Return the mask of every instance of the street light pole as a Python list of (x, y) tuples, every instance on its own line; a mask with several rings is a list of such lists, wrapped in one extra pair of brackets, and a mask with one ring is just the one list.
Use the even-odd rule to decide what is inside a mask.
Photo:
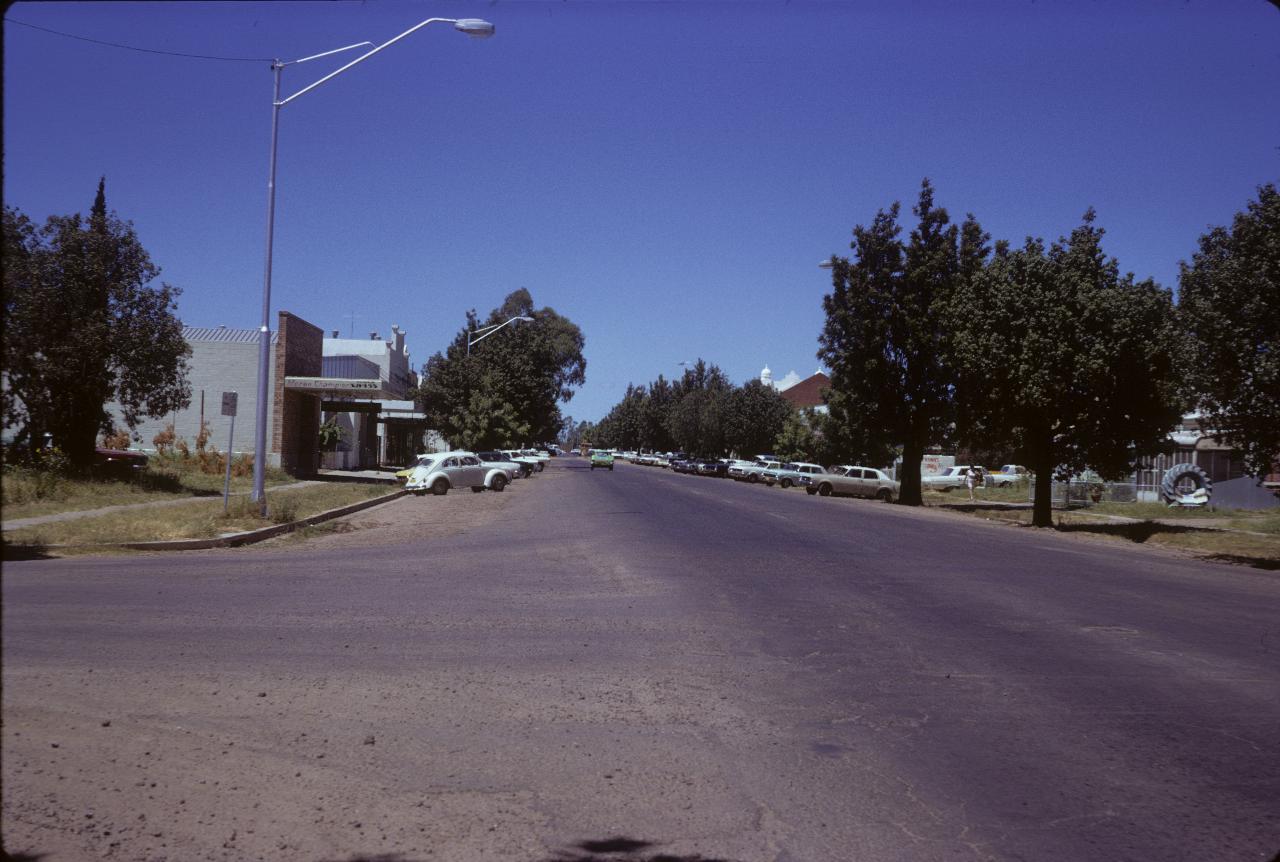
[[(264, 484), (267, 453), (267, 438), (270, 346), (270, 303), (273, 257), (273, 242), (279, 113), (282, 107), (412, 33), (432, 23), (453, 23), (457, 30), (475, 38), (486, 38), (494, 34), (494, 25), (480, 19), (428, 18), (380, 45), (366, 41), (288, 62), (274, 60), (271, 66), (274, 76), (267, 212), (265, 264), (258, 360), (253, 500), (259, 503), (260, 514), (265, 516), (267, 512)], [(321, 58), (366, 45), (372, 49), (282, 100), (280, 94), (282, 68), (286, 66)]]
[[(535, 318), (524, 316), (518, 316), (512, 318), (501, 324), (497, 324), (473, 330), (468, 333), (467, 350), (466, 352), (469, 357), (471, 346), (488, 337), (509, 324), (521, 321), (533, 322)], [(485, 334), (473, 339), (472, 336), (483, 331)]]

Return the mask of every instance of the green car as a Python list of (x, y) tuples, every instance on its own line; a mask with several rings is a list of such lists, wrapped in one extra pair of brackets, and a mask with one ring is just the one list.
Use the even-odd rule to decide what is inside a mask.
[(590, 456), (590, 466), (593, 471), (596, 467), (606, 468), (612, 471), (614, 464), (614, 457), (612, 452), (604, 451), (593, 451)]

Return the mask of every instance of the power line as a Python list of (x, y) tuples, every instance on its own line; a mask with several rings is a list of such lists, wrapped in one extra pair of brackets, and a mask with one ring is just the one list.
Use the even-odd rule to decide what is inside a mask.
[(227, 57), (193, 54), (138, 47), (80, 36), (62, 32), (12, 19), (7, 19), (5, 24), (15, 24), (33, 29), (60, 36), (110, 47), (147, 53), (196, 59), (244, 62), (273, 62), (273, 58), (259, 58)]

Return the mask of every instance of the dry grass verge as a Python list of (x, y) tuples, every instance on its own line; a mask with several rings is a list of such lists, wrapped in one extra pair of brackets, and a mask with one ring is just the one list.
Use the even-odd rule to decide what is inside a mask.
[[(75, 477), (6, 466), (1, 484), (4, 519), (10, 520), (113, 506), (200, 497), (221, 498), (225, 474), (205, 472), (195, 459), (153, 458), (147, 469), (129, 481)], [(267, 469), (265, 480), (267, 488), (297, 481), (279, 469)], [(230, 489), (232, 494), (246, 494), (252, 487), (252, 476), (232, 476)]]
[[(1202, 517), (1186, 523), (1165, 523), (1152, 519), (1115, 523), (1094, 509), (1086, 511), (1055, 512), (1055, 529), (1059, 532), (1089, 535), (1141, 544), (1155, 545), (1191, 552), (1214, 560), (1248, 565), (1266, 570), (1280, 570), (1280, 509), (1260, 512), (1229, 512), (1212, 519)], [(1029, 526), (1031, 518), (1030, 510), (995, 510), (972, 511), (990, 519)]]
[[(267, 494), (269, 518), (258, 517), (257, 506), (246, 498), (233, 499), (225, 515), (221, 498), (179, 507), (131, 510), (5, 532), (6, 552), (24, 547), (30, 550), (60, 545), (87, 546), (132, 542), (212, 538), (231, 533), (243, 532), (308, 517), (324, 511), (394, 493), (399, 490), (380, 483), (327, 483), (297, 488), (280, 489)], [(71, 550), (59, 548), (58, 554)]]

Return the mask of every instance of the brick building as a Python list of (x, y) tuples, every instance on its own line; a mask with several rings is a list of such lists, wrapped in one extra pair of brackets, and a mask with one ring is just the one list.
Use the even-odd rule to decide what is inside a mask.
[[(188, 377), (193, 395), (189, 407), (159, 418), (143, 420), (132, 434), (139, 448), (149, 452), (156, 449), (155, 438), (171, 425), (175, 436), (193, 449), (202, 425), (208, 428), (211, 446), (236, 453), (254, 453), (256, 427), (259, 330), (189, 327), (184, 327), (183, 336), (191, 348)], [(272, 334), (268, 373), (267, 433), (268, 449), (266, 463), (299, 476), (313, 476), (318, 466), (318, 431), (323, 390), (296, 381), (321, 378), (323, 331), (288, 311), (280, 311), (276, 330)], [(233, 439), (231, 418), (220, 415), (223, 392), (236, 392), (237, 404)]]
[(808, 377), (801, 379), (794, 369), (780, 380), (774, 380), (771, 369), (766, 366), (761, 372), (759, 379), (764, 385), (774, 388), (797, 410), (812, 408), (817, 412), (825, 414), (828, 409), (823, 397), (824, 392), (831, 386), (830, 378), (820, 369)]
[(312, 387), (292, 385), (295, 379), (323, 378), (323, 330), (285, 310), (279, 314), (273, 374), (274, 399), (269, 424), (271, 463), (276, 463), (292, 475), (303, 477), (315, 475), (319, 465), (318, 433), (321, 413), (321, 392)]

